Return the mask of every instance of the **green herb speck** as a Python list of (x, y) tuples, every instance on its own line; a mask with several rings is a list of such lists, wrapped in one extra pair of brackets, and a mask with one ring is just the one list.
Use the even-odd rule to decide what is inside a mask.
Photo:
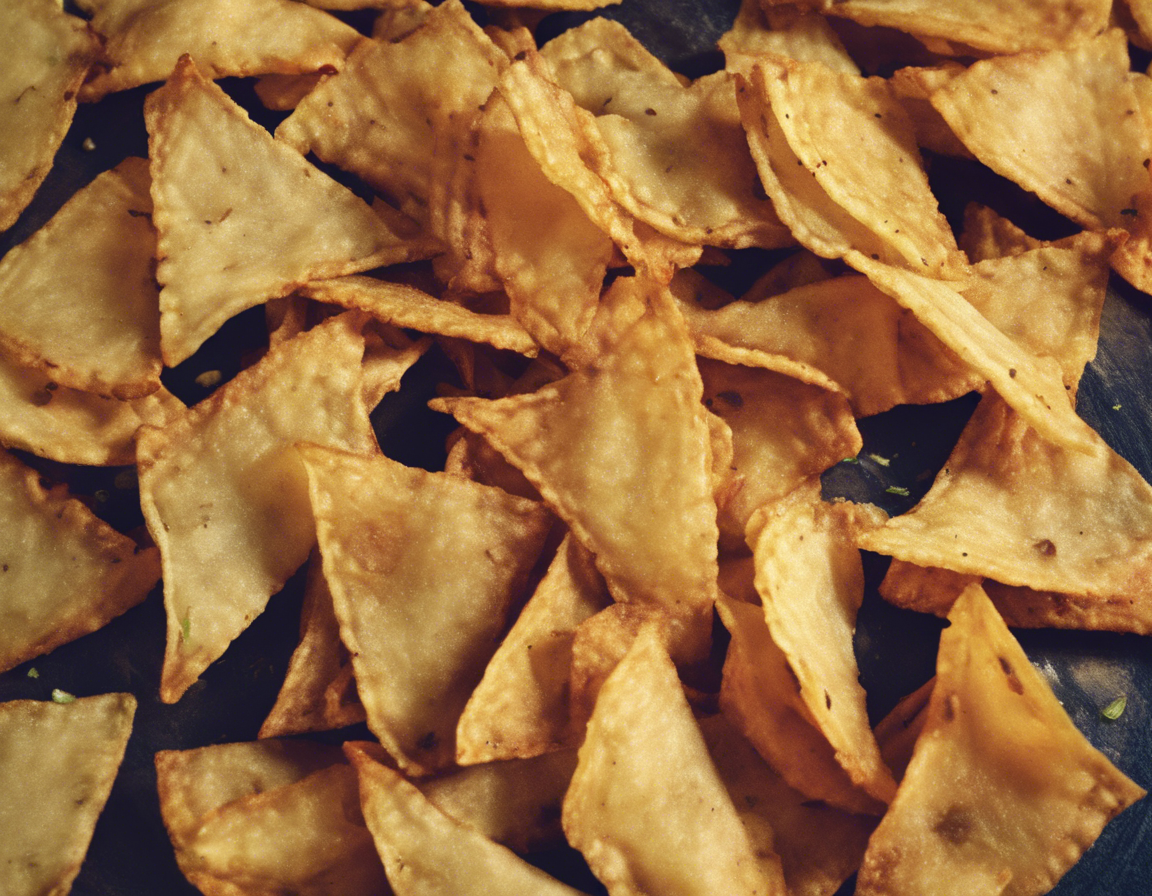
[(905, 497), (910, 495), (909, 489), (905, 487), (893, 486), (886, 487), (886, 493)]
[(1109, 721), (1117, 721), (1126, 709), (1126, 695), (1122, 695), (1114, 699), (1114, 700), (1101, 710), (1100, 714), (1103, 719)]
[(30, 667), (27, 673), (27, 677), (31, 679), (35, 679), (39, 678), (39, 674), (38, 670), (34, 667)]
[(54, 703), (61, 704), (68, 704), (76, 701), (77, 698), (73, 695), (67, 692), (57, 688), (52, 690), (51, 699)]

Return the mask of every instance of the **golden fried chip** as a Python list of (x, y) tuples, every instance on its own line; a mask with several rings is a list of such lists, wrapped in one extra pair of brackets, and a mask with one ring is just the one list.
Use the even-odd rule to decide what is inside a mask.
[(438, 299), (413, 287), (362, 276), (319, 281), (300, 287), (300, 294), (313, 299), (347, 308), (358, 308), (371, 314), (377, 319), (394, 326), (483, 343), (531, 357), (537, 354), (538, 346), (526, 330), (509, 316), (477, 314), (460, 305)]
[(519, 599), (552, 521), (543, 506), (455, 476), (409, 468), (382, 456), (358, 456), (313, 446), (299, 448), (307, 470), (318, 539), (342, 637), (352, 656), (359, 693), (371, 728), (399, 764), (416, 774), (425, 774), (455, 762), (457, 720), (497, 646), (507, 615)]
[(607, 294), (590, 342), (603, 348), (597, 360), (534, 392), (492, 401), (464, 398), (436, 400), (432, 405), (452, 412), (462, 424), (482, 435), (524, 473), (585, 547), (595, 554), (597, 564), (616, 600), (656, 604), (687, 625), (686, 638), (704, 647), (716, 579), (716, 507), (712, 493), (710, 439), (701, 403), (702, 386), (687, 335), (665, 289), (647, 280), (621, 278)]
[(965, 283), (950, 283), (916, 274), (873, 261), (853, 252), (849, 258), (851, 265), (866, 274), (873, 284), (913, 312), (926, 327), (975, 371), (984, 376), (994, 389), (1046, 439), (1056, 445), (1076, 451), (1092, 453), (1095, 449), (1095, 434), (1075, 413), (1063, 382), (1059, 363), (1052, 358), (1035, 355), (1015, 343), (977, 310), (961, 293)]
[(123, 399), (139, 398), (160, 389), (159, 306), (153, 271), (156, 237), (151, 225), (150, 179), (146, 160), (131, 157), (78, 192), (45, 226), (24, 243), (10, 250), (0, 262), (0, 350), (16, 364), (43, 369), (58, 384)]
[(360, 810), (357, 776), (353, 767), (340, 762), (274, 788), (242, 795), (205, 815), (177, 858), (183, 872), (206, 896), (232, 896), (235, 892), (276, 893), (290, 892), (302, 896), (376, 896), (387, 888), (386, 876)]
[(46, 489), (39, 474), (6, 452), (0, 451), (0, 670), (6, 670), (93, 631), (144, 600), (161, 575), (158, 552), (153, 548), (143, 548), (93, 515), (83, 503), (69, 496), (64, 485)]
[(1010, 54), (1028, 50), (1057, 48), (1081, 39), (1093, 37), (1107, 26), (1111, 4), (1105, 0), (1029, 0), (972, 0), (943, 4), (925, 0), (838, 0), (828, 6), (828, 11), (834, 15), (847, 17), (865, 26), (884, 26), (908, 32), (920, 38), (937, 38), (993, 53)]
[(888, 81), (893, 93), (904, 109), (912, 123), (918, 146), (940, 154), (969, 159), (974, 158), (930, 101), (931, 94), (965, 69), (957, 63), (946, 63), (936, 67), (905, 67), (895, 71)]
[[(321, 159), (354, 173), (417, 220), (428, 222), (435, 180), (448, 178), (456, 153), (446, 151), (453, 141), (462, 140), (508, 60), (470, 17), (458, 0), (448, 0), (425, 14), (419, 26), (399, 39), (364, 44), (351, 54), (343, 70), (312, 91), (277, 129), (276, 136), (302, 153), (312, 152)], [(438, 139), (444, 142), (444, 151), (436, 152)]]
[(1042, 676), (1033, 667), (979, 586), (972, 586), (961, 595), (949, 617), (951, 626), (942, 633), (935, 680), (924, 726), (895, 799), (870, 841), (858, 881), (858, 894), (938, 894), (1009, 893), (1030, 896), (1047, 893), (1096, 838), (1106, 822), (1146, 793), (1121, 773), (1076, 728)]
[(787, 892), (792, 896), (832, 896), (859, 866), (870, 834), (877, 822), (874, 817), (851, 814), (811, 800), (789, 786), (763, 759), (725, 716), (721, 714), (701, 720), (700, 727), (713, 762), (754, 844), (774, 851), (780, 856)]
[(362, 747), (350, 744), (346, 750), (359, 775), (362, 810), (385, 866), (392, 889), (399, 896), (434, 896), (448, 890), (460, 896), (578, 896), (578, 892), (554, 879), (480, 833), (441, 811), (398, 773), (372, 759)]
[(350, 657), (339, 636), (339, 626), (318, 554), (314, 551), (308, 565), (300, 627), (300, 642), (293, 653), (275, 704), (260, 728), (259, 737), (263, 739), (305, 732), (330, 730), (365, 721), (365, 713), (356, 691)]
[[(939, 567), (970, 575), (986, 576), (1004, 584), (1083, 597), (1100, 604), (1102, 617), (1114, 619), (1121, 608), (1130, 615), (1131, 630), (1149, 631), (1149, 565), (1152, 561), (1152, 489), (1134, 468), (1092, 432), (1092, 452), (1069, 451), (1046, 442), (994, 394), (984, 397), (928, 495), (911, 512), (892, 518), (884, 527), (859, 535), (860, 546), (926, 567)], [(1092, 616), (1087, 601), (1084, 616)]]
[(135, 460), (135, 435), (142, 424), (162, 426), (184, 410), (184, 404), (164, 388), (142, 398), (123, 401), (61, 386), (43, 371), (15, 366), (0, 357), (0, 444), (64, 463), (103, 466), (132, 464)]
[(27, 700), (0, 703), (0, 795), (0, 890), (8, 896), (39, 896), (46, 893), (67, 893), (81, 867), (99, 816), (111, 791), (132, 727), (137, 702), (131, 694), (109, 694), (77, 699), (64, 705)]
[(590, 220), (574, 197), (546, 177), (526, 146), (506, 100), (499, 92), (490, 98), (479, 123), (475, 170), (476, 188), (493, 254), (493, 264), (510, 298), (510, 311), (541, 344), (558, 356), (568, 350), (586, 331), (595, 313), (607, 267), (614, 257), (614, 246), (608, 236)]
[[(849, 275), (808, 284), (759, 301), (736, 301), (711, 311), (676, 292), (679, 304), (700, 354), (750, 366), (764, 366), (818, 387), (830, 382), (842, 389), (857, 416), (870, 416), (899, 404), (939, 402), (955, 398), (981, 386), (983, 379), (966, 368), (918, 319), (862, 277)], [(775, 360), (779, 358), (802, 368), (799, 372)]]
[(859, 68), (849, 55), (824, 16), (804, 13), (782, 27), (771, 27), (759, 0), (741, 0), (740, 8), (731, 28), (717, 42), (725, 58), (726, 71), (747, 75), (757, 60), (765, 55), (820, 62), (835, 70), (859, 75)]
[(686, 86), (620, 24), (607, 18), (593, 18), (549, 41), (540, 51), (558, 85), (572, 95), (576, 105), (590, 114), (592, 127), (583, 132), (594, 144), (585, 158), (590, 168), (606, 182), (614, 199), (632, 215), (669, 237), (688, 243), (737, 248), (752, 246), (774, 249), (794, 242), (760, 189), (755, 165), (747, 150), (730, 74), (723, 72), (708, 75)]
[(172, 366), (189, 357), (225, 321), (242, 310), (288, 293), (306, 281), (352, 273), (427, 255), (427, 246), (394, 233), (364, 202), (261, 129), (221, 89), (201, 75), (192, 60), (185, 58), (166, 85), (149, 96), (145, 106), (153, 180), (154, 220), (159, 234), (157, 278), (161, 284), (161, 342), (165, 363)]
[(577, 762), (577, 751), (573, 748), (565, 748), (529, 758), (484, 763), (452, 770), (437, 776), (419, 779), (417, 785), (425, 796), (442, 811), (510, 849), (521, 854), (562, 844), (564, 839), (560, 822), (561, 804)]
[(919, 688), (901, 699), (897, 704), (877, 725), (874, 732), (880, 747), (882, 756), (898, 781), (902, 779), (913, 754), (915, 743), (923, 729), (927, 714), (927, 709), (935, 682), (934, 676)]
[(772, 640), (786, 657), (798, 683), (800, 697), (854, 784), (881, 802), (889, 803), (895, 791), (895, 782), (881, 758), (867, 714), (866, 699), (854, 653), (856, 615), (863, 600), (864, 576), (859, 552), (852, 539), (857, 527), (869, 528), (863, 508), (848, 503), (824, 504), (815, 488), (801, 489), (779, 502), (762, 507), (749, 522), (748, 537), (756, 561), (755, 581)]
[(166, 750), (155, 753), (159, 803), (165, 826), (179, 858), (186, 854), (186, 848), (193, 840), (203, 820), (219, 809), (236, 800), (296, 782), (319, 770), (341, 762), (343, 757), (339, 748), (311, 741), (267, 739), (253, 742), (236, 742), (185, 750)]
[(96, 39), (83, 20), (65, 13), (57, 0), (7, 0), (0, 9), (0, 54), (5, 61), (0, 76), (0, 154), (0, 231), (8, 229), (31, 200), (51, 168), (56, 153), (72, 121), (77, 103), (76, 94), (97, 51)]
[(798, 682), (785, 654), (774, 642), (761, 607), (722, 596), (716, 602), (720, 617), (732, 638), (724, 664), (720, 703), (723, 712), (789, 785), (809, 797), (851, 812), (877, 814), (883, 811), (884, 805), (855, 786), (844, 768), (837, 762), (833, 748), (817, 727), (815, 718), (799, 694)]
[(496, 486), (511, 494), (537, 501), (541, 500), (539, 493), (517, 468), (513, 466), (481, 436), (460, 426), (450, 438), (451, 444), (445, 464), (445, 471), (460, 475), (483, 484)]
[(181, 56), (189, 53), (211, 78), (277, 73), (291, 74), (339, 68), (348, 52), (364, 38), (352, 27), (327, 14), (287, 0), (246, 0), (241, 5), (229, 0), (78, 0), (78, 5), (92, 16), (91, 27), (103, 37), (103, 51), (80, 95), (83, 101), (97, 101), (106, 94), (169, 78)]
[[(738, 79), (737, 95), (746, 133), (764, 186), (782, 220), (800, 243), (823, 257), (844, 257), (850, 250), (931, 276), (954, 278), (962, 276), (967, 265), (931, 191), (915, 141), (913, 125), (884, 80), (835, 72), (819, 63), (780, 60), (760, 62), (752, 71), (751, 81)], [(825, 122), (837, 122), (836, 128), (819, 126)]]
[(264, 107), (274, 111), (291, 111), (326, 77), (328, 73), (315, 72), (300, 75), (286, 74), (268, 74), (257, 79), (253, 88)]
[(784, 894), (786, 890), (778, 856), (770, 850), (755, 852), (750, 838), (710, 758), (673, 666), (655, 631), (646, 627), (601, 688), (563, 808), (563, 826), (569, 842), (582, 852), (590, 867), (614, 896), (650, 893), (706, 894)]
[(246, 370), (164, 428), (143, 427), (138, 438), (141, 502), (148, 528), (162, 553), (168, 640), (160, 694), (165, 702), (174, 702), (249, 624), (306, 558), (315, 540), (304, 471), (290, 446), (301, 439), (366, 452), (377, 449), (363, 398), (360, 365), (364, 342), (358, 331), (363, 319), (349, 312), (273, 348), (260, 363)]
[(980, 61), (943, 83), (929, 98), (956, 134), (981, 162), (1033, 193), (1061, 213), (1090, 229), (1127, 228), (1135, 197), (1152, 187), (1145, 161), (1152, 155), (1152, 136), (1129, 74), (1127, 43), (1122, 32), (1116, 29), (1049, 52), (997, 57)]
[(574, 733), (569, 730), (568, 699), (569, 670), (577, 627), (611, 602), (602, 579), (595, 569), (592, 556), (567, 534), (547, 572), (486, 668), (483, 678), (469, 699), (456, 728), (457, 761), (464, 765), (537, 755), (569, 744)]

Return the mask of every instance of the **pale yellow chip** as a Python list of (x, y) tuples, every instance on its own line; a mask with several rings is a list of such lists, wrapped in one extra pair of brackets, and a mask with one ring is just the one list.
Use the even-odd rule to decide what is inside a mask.
[(207, 896), (230, 896), (238, 892), (269, 893), (288, 892), (305, 896), (378, 896), (387, 886), (384, 870), (359, 808), (359, 791), (356, 772), (349, 764), (337, 763), (276, 787), (240, 796), (202, 816), (193, 835), (182, 846), (178, 861), (184, 874)]
[(1012, 54), (1028, 50), (1051, 49), (1094, 36), (1108, 25), (1111, 3), (1106, 0), (1013, 0), (967, 0), (943, 4), (929, 0), (838, 0), (827, 8), (831, 14), (849, 18), (865, 26), (883, 26), (909, 32), (921, 38), (936, 38), (976, 48), (989, 53)]
[(812, 800), (787, 785), (723, 714), (701, 719), (700, 727), (713, 762), (754, 844), (761, 844), (779, 854), (788, 893), (792, 896), (832, 896), (859, 866), (870, 834), (877, 822), (876, 817), (851, 814)]
[(47, 488), (37, 473), (6, 452), (0, 451), (0, 558), (0, 670), (6, 670), (93, 631), (143, 601), (160, 577), (159, 555), (155, 548), (144, 548), (104, 523), (62, 486)]
[(570, 843), (581, 851), (593, 871), (614, 895), (659, 893), (782, 896), (786, 891), (779, 858), (772, 850), (755, 852), (750, 838), (712, 761), (670, 660), (654, 630), (646, 627), (601, 688), (563, 808), (563, 827)]
[(260, 728), (259, 738), (270, 738), (312, 731), (332, 730), (365, 721), (365, 712), (357, 694), (350, 657), (339, 636), (339, 627), (318, 554), (314, 551), (307, 570), (300, 628), (300, 641), (291, 658), (275, 704)]
[(400, 765), (415, 774), (426, 774), (455, 762), (457, 720), (494, 652), (509, 612), (523, 597), (522, 590), (553, 520), (541, 505), (452, 475), (409, 468), (382, 456), (360, 456), (313, 446), (298, 449), (307, 469), (318, 540), (342, 638), (351, 653), (358, 688), (369, 726)]
[(0, 81), (0, 173), (0, 231), (8, 229), (31, 200), (51, 168), (56, 153), (72, 121), (77, 103), (76, 94), (97, 51), (97, 41), (82, 19), (65, 13), (57, 0), (7, 0), (0, 9), (0, 54), (4, 60)]
[(481, 434), (524, 474), (594, 556), (616, 600), (643, 602), (663, 607), (670, 616), (688, 622), (688, 639), (702, 642), (715, 590), (717, 527), (711, 477), (710, 438), (701, 403), (702, 386), (685, 329), (665, 290), (648, 280), (618, 279), (605, 299), (593, 342), (603, 349), (595, 362), (533, 392), (492, 401), (465, 398), (439, 400), (433, 405), (451, 411), (463, 425)]
[(161, 284), (161, 345), (165, 363), (172, 366), (187, 358), (228, 319), (245, 309), (286, 294), (309, 280), (343, 275), (426, 256), (430, 247), (395, 233), (368, 205), (248, 119), (247, 114), (186, 57), (166, 85), (149, 96), (145, 106), (153, 179), (154, 221), (159, 234), (157, 278)]
[(364, 401), (360, 365), (364, 344), (358, 328), (364, 321), (353, 313), (338, 317), (272, 349), (266, 357), (162, 429), (145, 427), (138, 437), (141, 502), (148, 528), (162, 553), (168, 640), (160, 693), (164, 701), (174, 703), (260, 612), (270, 597), (306, 559), (315, 539), (304, 471), (290, 445), (302, 439), (364, 452), (377, 450)]
[(975, 371), (984, 376), (994, 389), (1047, 440), (1066, 449), (1094, 453), (1096, 436), (1074, 411), (1063, 379), (1060, 364), (1053, 358), (1036, 355), (1019, 345), (1002, 332), (966, 299), (960, 291), (973, 282), (945, 282), (873, 261), (853, 251), (848, 258), (852, 266), (866, 274), (872, 283), (913, 313), (929, 330)]
[(965, 69), (960, 64), (948, 62), (938, 66), (909, 66), (896, 70), (889, 80), (891, 89), (912, 122), (918, 146), (939, 154), (968, 159), (974, 158), (931, 102), (930, 98), (933, 92)]
[(747, 149), (730, 75), (721, 71), (685, 85), (620, 24), (607, 18), (595, 18), (550, 40), (540, 51), (558, 85), (572, 95), (576, 105), (591, 115), (591, 127), (583, 132), (593, 143), (585, 158), (591, 169), (606, 181), (614, 199), (636, 219), (679, 241), (732, 248), (777, 248), (794, 242), (760, 189), (755, 165)]
[(203, 820), (219, 809), (236, 800), (296, 782), (317, 771), (343, 761), (339, 748), (311, 741), (267, 739), (253, 742), (236, 742), (185, 750), (166, 750), (155, 753), (159, 804), (165, 826), (179, 858), (185, 855), (185, 848), (194, 838)]
[(747, 531), (755, 559), (755, 586), (762, 599), (764, 615), (773, 641), (786, 656), (799, 685), (800, 697), (854, 784), (881, 802), (889, 803), (895, 791), (895, 781), (882, 759), (868, 719), (865, 691), (860, 683), (854, 648), (856, 617), (864, 598), (864, 567), (852, 537), (858, 526), (867, 529), (879, 521), (866, 519), (864, 508), (847, 503), (825, 504), (815, 489), (801, 489), (790, 496), (755, 513)]
[(772, 27), (759, 0), (741, 0), (740, 8), (731, 28), (720, 37), (717, 43), (725, 58), (726, 71), (747, 75), (757, 60), (765, 55), (820, 62), (832, 69), (858, 75), (859, 69), (824, 16), (804, 13), (781, 27)]
[(964, 574), (986, 576), (1004, 584), (1091, 598), (1110, 617), (1119, 609), (1109, 602), (1125, 602), (1136, 630), (1147, 630), (1149, 591), (1146, 570), (1152, 559), (1152, 489), (1137, 471), (1093, 433), (1091, 452), (1068, 451), (1046, 442), (1002, 401), (989, 394), (982, 401), (929, 493), (911, 512), (892, 518), (884, 527), (859, 535), (860, 546), (926, 567), (940, 567)]
[(1097, 837), (1107, 821), (1146, 793), (1121, 773), (1076, 728), (1042, 676), (1033, 667), (979, 586), (964, 591), (949, 616), (951, 624), (942, 634), (935, 681), (923, 729), (895, 799), (870, 841), (856, 888), (860, 895), (1008, 893), (1029, 896), (1047, 893)]
[[(752, 71), (751, 81), (738, 78), (737, 95), (747, 137), (764, 186), (782, 220), (800, 243), (823, 257), (845, 257), (851, 250), (926, 275), (952, 278), (962, 276), (967, 264), (930, 188), (915, 141), (913, 125), (884, 80), (839, 73), (818, 63), (781, 60), (760, 62)], [(823, 127), (818, 123), (836, 121), (837, 127)]]
[(131, 694), (108, 694), (78, 699), (65, 704), (24, 700), (0, 704), (0, 795), (0, 890), (8, 896), (39, 896), (46, 893), (67, 893), (80, 868), (124, 755), (137, 703)]
[(47, 224), (25, 242), (9, 251), (0, 262), (0, 351), (17, 364), (41, 369), (58, 384), (123, 399), (137, 398), (159, 390), (161, 372), (158, 293), (153, 277), (156, 236), (151, 224), (150, 180), (147, 161), (131, 157), (78, 192)]
[(456, 0), (448, 0), (424, 14), (419, 26), (399, 39), (363, 44), (349, 58), (343, 70), (312, 91), (276, 130), (277, 138), (303, 153), (310, 153), (355, 174), (419, 221), (427, 222), (434, 211), (428, 207), (438, 180), (445, 180), (452, 170), (456, 153), (447, 151), (454, 141), (462, 139), (508, 61)]
[(571, 742), (576, 733), (569, 729), (568, 694), (569, 672), (577, 626), (607, 605), (611, 601), (591, 556), (568, 534), (558, 549), (549, 569), (490, 661), (482, 679), (464, 709), (456, 729), (457, 761), (466, 765), (503, 759), (527, 757), (554, 750)]
[(84, 101), (97, 101), (106, 94), (169, 78), (181, 55), (190, 54), (211, 78), (275, 73), (293, 74), (340, 67), (349, 51), (364, 38), (353, 28), (331, 15), (288, 0), (246, 0), (241, 5), (231, 0), (78, 0), (78, 5), (92, 16), (91, 27), (103, 37), (103, 52), (80, 95)]
[(439, 809), (398, 773), (374, 760), (363, 748), (350, 744), (346, 750), (358, 773), (363, 813), (385, 866), (395, 896), (438, 896), (449, 890), (458, 896), (578, 896), (578, 891), (559, 882), (464, 823), (457, 821)]
[(855, 786), (847, 772), (837, 761), (833, 748), (817, 726), (815, 718), (800, 696), (798, 682), (783, 651), (774, 642), (761, 607), (722, 595), (716, 604), (719, 614), (731, 638), (724, 664), (720, 701), (722, 711), (789, 785), (809, 797), (852, 812), (880, 814), (885, 805)]
[(488, 100), (479, 124), (475, 169), (476, 187), (493, 256), (493, 264), (510, 298), (510, 311), (540, 343), (558, 356), (568, 350), (586, 331), (594, 315), (607, 268), (614, 256), (613, 242), (587, 215), (573, 196), (549, 180), (527, 148), (506, 100), (498, 93)]
[(460, 305), (436, 298), (414, 287), (363, 276), (318, 281), (301, 287), (299, 292), (306, 297), (347, 308), (358, 308), (371, 314), (377, 319), (394, 326), (484, 343), (531, 357), (537, 354), (538, 346), (526, 330), (509, 315), (488, 315), (476, 313)]
[[(842, 389), (857, 416), (870, 416), (900, 404), (937, 402), (955, 398), (979, 387), (983, 383), (914, 316), (862, 277), (847, 275), (802, 286), (758, 301), (738, 300), (712, 311), (679, 294), (679, 305), (701, 354), (751, 366), (765, 366), (819, 387), (830, 381)], [(775, 361), (776, 357), (802, 368), (800, 372)]]
[(184, 410), (184, 404), (164, 388), (143, 398), (123, 401), (61, 386), (42, 371), (13, 365), (0, 357), (0, 444), (63, 463), (103, 466), (132, 464), (136, 459), (135, 435), (142, 424), (162, 426)]
[(956, 134), (981, 162), (1033, 193), (1049, 205), (1087, 228), (1098, 229), (1115, 226), (1127, 229), (1135, 197), (1152, 189), (1152, 182), (1144, 162), (1152, 156), (1152, 135), (1129, 73), (1127, 43), (1122, 31), (1114, 28), (1098, 36), (1043, 53), (996, 57), (976, 63), (948, 80), (929, 98)]

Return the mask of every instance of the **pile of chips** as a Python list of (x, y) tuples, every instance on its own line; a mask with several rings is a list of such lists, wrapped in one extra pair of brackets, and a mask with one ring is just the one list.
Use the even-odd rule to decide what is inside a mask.
[[(0, 505), (0, 671), (87, 634), (161, 590), (168, 626), (159, 698), (176, 704), (302, 566), (307, 570), (300, 643), (258, 740), (156, 753), (160, 808), (181, 872), (204, 894), (577, 893), (522, 857), (558, 843), (573, 846), (608, 893), (832, 896), (854, 875), (861, 895), (1047, 893), (1116, 815), (1145, 794), (1077, 730), (1007, 626), (1152, 633), (1152, 488), (1075, 413), (1079, 379), (1094, 354), (1110, 274), (1152, 291), (1152, 78), (1131, 68), (1129, 45), (1152, 46), (1152, 4), (1101, 0), (745, 2), (722, 40), (719, 70), (693, 79), (672, 71), (617, 22), (597, 15), (545, 41), (542, 9), (585, 9), (582, 1), (466, 9), (459, 0), (78, 0), (80, 18), (51, 0), (6, 0), (0, 12), (0, 229), (12, 226), (48, 172), (77, 105), (144, 84), (148, 158), (127, 158), (79, 190), (43, 227), (0, 259)], [(0, 891), (18, 896), (70, 888), (126, 747), (135, 698), (60, 694), (55, 703), (0, 703)], [(822, 496), (820, 475), (862, 449), (856, 421), (901, 405), (943, 402), (975, 391), (981, 402), (926, 497), (905, 515)], [(933, 678), (873, 726), (852, 640), (865, 586), (861, 550), (893, 558), (880, 592), (895, 605), (947, 617)], [(430, 404), (456, 421), (443, 470), (408, 467), (381, 452), (369, 414), (430, 350), (450, 360), (458, 375)], [(970, 205), (956, 231), (937, 206), (922, 153), (979, 161), (1067, 218), (1069, 237), (1043, 241), (986, 206)], [(67, 465), (134, 467), (146, 531), (122, 534), (26, 464), (20, 453)], [(191, 407), (164, 386), (229, 319), (263, 305), (268, 346)], [(777, 259), (744, 295), (727, 294), (715, 274), (749, 249)], [(260, 102), (283, 115), (273, 132), (256, 123), (216, 80), (253, 77)], [(342, 748), (303, 736), (365, 723)]]

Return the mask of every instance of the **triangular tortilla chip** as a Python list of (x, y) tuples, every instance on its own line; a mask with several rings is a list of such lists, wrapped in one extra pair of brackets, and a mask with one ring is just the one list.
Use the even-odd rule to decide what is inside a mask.
[(42, 369), (58, 384), (123, 399), (142, 397), (160, 389), (160, 360), (158, 291), (152, 275), (157, 241), (151, 223), (150, 179), (146, 160), (131, 157), (75, 194), (46, 225), (24, 243), (8, 252), (0, 263), (0, 351), (17, 364)]
[(259, 127), (218, 86), (204, 77), (186, 56), (166, 85), (150, 95), (145, 105), (153, 181), (154, 221), (159, 234), (157, 278), (161, 284), (161, 342), (165, 363), (172, 366), (189, 357), (225, 321), (244, 309), (287, 294), (308, 280), (348, 274), (428, 255), (428, 247), (396, 235), (368, 205)]
[(457, 761), (466, 764), (530, 756), (559, 748), (571, 741), (568, 713), (568, 686), (572, 647), (578, 625), (608, 604), (610, 599), (589, 553), (567, 534), (547, 572), (488, 665), (481, 680), (464, 709), (457, 727)]
[(144, 427), (138, 438), (141, 503), (149, 530), (162, 553), (168, 641), (161, 687), (164, 702), (174, 702), (266, 606), (267, 601), (306, 559), (315, 539), (304, 470), (290, 446), (301, 439), (368, 452), (377, 448), (362, 396), (360, 316), (344, 314), (272, 349), (260, 363), (246, 370), (164, 428)]
[(1098, 836), (1107, 821), (1146, 793), (1121, 773), (1079, 731), (977, 585), (961, 594), (949, 617), (951, 626), (942, 632), (936, 678), (923, 729), (895, 799), (870, 841), (856, 887), (860, 896), (935, 894), (1011, 893), (1015, 896), (1038, 896), (1049, 891)]
[(77, 103), (76, 93), (98, 49), (94, 35), (81, 18), (65, 13), (57, 0), (6, 0), (0, 8), (0, 52), (4, 61), (0, 80), (0, 158), (0, 232), (9, 229), (30, 201), (49, 172), (57, 151), (73, 119)]
[(356, 691), (350, 657), (339, 636), (339, 626), (318, 554), (314, 551), (307, 570), (300, 627), (301, 640), (293, 653), (275, 704), (260, 728), (259, 738), (269, 738), (311, 731), (331, 730), (365, 721), (365, 713)]
[(103, 37), (103, 52), (80, 95), (83, 101), (96, 101), (107, 94), (168, 78), (182, 54), (191, 54), (212, 78), (273, 73), (293, 74), (340, 67), (349, 51), (364, 38), (357, 31), (338, 19), (302, 4), (276, 0), (157, 0), (78, 0), (77, 4), (92, 16), (92, 27)]
[(577, 896), (579, 892), (563, 884), (523, 860), (507, 849), (441, 811), (398, 773), (374, 760), (363, 748), (349, 744), (348, 754), (358, 773), (363, 813), (388, 873), (389, 882), (397, 896), (434, 896), (448, 892), (461, 896)]
[(758, 59), (766, 55), (820, 62), (835, 70), (859, 75), (859, 68), (850, 56), (825, 17), (817, 14), (804, 14), (796, 16), (785, 24), (767, 19), (765, 7), (757, 0), (741, 0), (740, 7), (731, 28), (720, 37), (717, 43), (725, 58), (725, 69), (730, 72), (747, 75)]
[(756, 562), (755, 584), (763, 602), (763, 610), (772, 638), (786, 656), (799, 685), (800, 695), (817, 726), (835, 750), (837, 759), (856, 785), (880, 801), (889, 803), (895, 791), (895, 781), (882, 760), (870, 724), (854, 651), (856, 617), (864, 596), (864, 574), (860, 554), (851, 537), (864, 510), (848, 503), (825, 504), (814, 490), (801, 489), (784, 499), (757, 512), (749, 524), (748, 536)]
[(299, 447), (307, 471), (318, 540), (342, 638), (351, 653), (358, 688), (369, 726), (401, 766), (422, 775), (455, 762), (457, 720), (493, 653), (509, 612), (518, 601), (553, 520), (541, 505), (452, 475), (409, 468), (382, 456), (359, 456), (313, 446)]
[(858, 538), (860, 546), (926, 567), (939, 567), (970, 575), (986, 576), (1004, 584), (1085, 597), (1104, 602), (1119, 599), (1127, 603), (1137, 630), (1146, 629), (1149, 612), (1149, 571), (1152, 560), (1152, 489), (1134, 468), (1093, 433), (1092, 453), (1067, 451), (1044, 441), (998, 397), (984, 397), (930, 491), (915, 509)]
[(5, 670), (93, 631), (144, 600), (161, 575), (157, 549), (144, 548), (101, 521), (84, 504), (68, 495), (66, 487), (45, 488), (39, 474), (6, 452), (0, 451), (0, 668)]
[(716, 580), (716, 508), (712, 493), (710, 438), (701, 403), (702, 386), (686, 332), (665, 289), (645, 279), (619, 279), (604, 300), (604, 312), (592, 329), (603, 351), (595, 361), (532, 393), (491, 401), (467, 398), (440, 400), (433, 405), (449, 410), (468, 428), (480, 433), (526, 475), (584, 546), (592, 551), (615, 599), (657, 605), (688, 625), (687, 639), (705, 647)]
[(47, 893), (68, 893), (78, 872), (121, 763), (132, 726), (137, 701), (131, 694), (109, 694), (78, 699), (65, 704), (24, 700), (0, 704), (0, 807), (0, 891), (9, 896), (37, 896)]
[(569, 842), (582, 852), (593, 871), (613, 893), (744, 894), (762, 896), (782, 896), (786, 891), (779, 858), (772, 850), (756, 852), (708, 752), (671, 661), (653, 630), (646, 627), (601, 689), (563, 808), (563, 824)]

